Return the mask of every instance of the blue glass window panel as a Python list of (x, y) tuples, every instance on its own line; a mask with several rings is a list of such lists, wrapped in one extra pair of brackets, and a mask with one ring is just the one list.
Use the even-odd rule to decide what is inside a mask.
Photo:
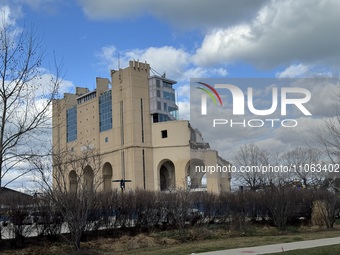
[(99, 97), (99, 114), (100, 120), (99, 118), (100, 132), (102, 132), (111, 129), (112, 129), (112, 95), (111, 90), (106, 92)]
[(77, 138), (77, 107), (75, 106), (67, 110), (67, 142), (75, 141)]

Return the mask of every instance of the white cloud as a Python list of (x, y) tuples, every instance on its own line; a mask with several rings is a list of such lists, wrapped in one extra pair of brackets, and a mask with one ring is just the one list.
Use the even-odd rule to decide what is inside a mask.
[(190, 93), (190, 85), (184, 85), (180, 86), (176, 88), (177, 96), (180, 98), (189, 99)]
[(222, 68), (217, 68), (219, 69), (213, 69), (213, 72), (219, 75), (220, 76), (227, 76), (228, 75), (228, 71), (226, 69)]
[(109, 69), (118, 69), (118, 53), (116, 47), (112, 45), (107, 45), (109, 46), (103, 46), (97, 54), (96, 52), (96, 56), (99, 60), (99, 64), (104, 66), (108, 68)]
[(178, 101), (177, 104), (179, 108), (179, 119), (182, 120), (189, 120), (190, 118), (190, 103), (187, 101)]
[[(15, 26), (16, 22), (16, 20), (22, 16), (21, 10), (20, 7), (17, 6), (15, 7), (7, 5), (4, 5), (0, 7), (0, 26)], [(1, 4), (1, 0), (0, 2)]]
[(295, 64), (297, 65), (292, 65), (288, 67), (283, 71), (278, 73), (277, 76), (279, 78), (300, 78), (305, 77), (309, 70), (309, 67), (305, 65), (301, 64)]
[(256, 142), (255, 144), (259, 147), (266, 150), (274, 156), (274, 155), (278, 153), (282, 153), (282, 152), (290, 149), (290, 146), (275, 138), (270, 138), (262, 140)]
[(165, 46), (158, 48), (152, 47), (142, 50), (133, 50), (125, 53), (126, 57), (133, 59), (138, 59), (143, 62), (146, 61), (150, 64), (153, 69), (160, 73), (166, 72), (168, 77), (175, 77), (179, 79), (183, 78), (183, 72), (187, 67), (189, 63), (190, 56), (185, 50), (181, 49), (177, 49), (171, 46)]
[(5, 25), (11, 24), (15, 22), (11, 17), (11, 11), (9, 7), (10, 6), (2, 6), (0, 9), (0, 25), (3, 26), (7, 26)]
[(20, 171), (11, 171), (3, 177), (2, 181), (2, 185), (5, 185), (10, 182), (8, 185), (9, 188), (17, 189), (20, 187), (26, 187), (31, 185), (31, 176), (27, 174), (15, 180), (13, 180), (23, 173)]
[[(188, 81), (192, 78), (219, 77), (223, 77), (228, 75), (227, 69), (222, 67), (214, 68), (215, 67), (207, 68), (192, 65), (192, 56), (185, 49), (177, 48), (170, 46), (165, 46), (157, 48), (155, 47), (151, 47), (143, 49), (135, 49), (119, 52), (114, 45), (109, 45), (101, 48), (99, 52), (96, 55), (99, 61), (99, 65), (103, 66), (110, 69), (118, 69), (118, 60), (121, 67), (128, 66), (128, 62), (133, 59), (149, 63), (152, 69), (150, 73), (161, 74), (165, 73), (168, 78), (176, 80), (177, 82)], [(119, 61), (118, 58), (118, 53), (119, 55)]]
[(239, 53), (241, 48), (245, 50), (249, 51), (249, 43), (247, 42), (248, 38), (251, 39), (251, 28), (247, 25), (239, 25), (234, 27), (226, 29), (215, 29), (206, 35), (203, 41), (201, 48), (198, 49), (194, 58), (194, 62), (198, 65), (205, 65), (216, 64), (221, 62), (230, 61), (234, 61), (235, 55)]
[(254, 17), (261, 6), (270, 0), (240, 0), (236, 1), (232, 0), (212, 0), (208, 1), (202, 0), (188, 0), (184, 1), (180, 0), (165, 1), (153, 0), (131, 0), (127, 1), (115, 0), (78, 0), (78, 2), (87, 16), (92, 19), (114, 19), (138, 17), (147, 14), (151, 15), (170, 22), (170, 23), (182, 28), (185, 27), (206, 28), (212, 26), (225, 26), (225, 24), (232, 24), (243, 21), (244, 19)]
[(193, 67), (186, 70), (185, 71), (183, 75), (188, 81), (190, 78), (194, 78), (207, 77), (209, 68), (197, 67)]
[(320, 64), (324, 63), (338, 66), (340, 54), (338, 50), (338, 46), (340, 42), (340, 34), (335, 32), (340, 21), (340, 16), (338, 11), (340, 8), (340, 2), (336, 0), (327, 0), (323, 1), (315, 0), (303, 0), (299, 1), (287, 0), (280, 0), (276, 1), (272, 1), (259, 11), (257, 17), (250, 22), (248, 21), (232, 26), (211, 30), (205, 37), (201, 46), (197, 51), (194, 59), (196, 64), (201, 65), (210, 65), (220, 63), (227, 63), (235, 61), (244, 61), (263, 68), (272, 68), (284, 64), (289, 64), (293, 62), (300, 62), (308, 64), (313, 63)]
[(216, 78), (220, 77), (224, 77), (228, 75), (228, 71), (224, 68), (211, 68), (195, 67), (191, 67), (189, 68), (183, 71), (183, 72), (180, 78), (180, 80), (183, 80), (188, 81), (193, 78), (199, 78), (216, 77)]
[(310, 90), (312, 97), (308, 105), (310, 112), (315, 116), (324, 117), (335, 116), (337, 107), (339, 104), (339, 81), (336, 79), (307, 79), (307, 81), (310, 84), (308, 88)]
[(62, 93), (70, 93), (70, 92), (74, 93), (75, 91), (76, 86), (75, 86), (73, 82), (68, 80), (62, 80), (60, 84), (59, 91), (60, 95)]
[[(177, 49), (171, 46), (164, 46), (159, 48), (153, 47), (142, 49), (134, 49), (120, 52), (119, 59), (121, 67), (127, 66), (129, 61), (134, 59), (143, 62), (147, 61), (150, 65), (152, 69), (161, 74), (166, 73), (167, 77), (172, 78), (177, 80), (181, 80), (185, 78), (184, 73), (190, 63), (190, 55), (183, 49)], [(99, 60), (99, 64), (112, 69), (117, 69), (118, 65), (118, 51), (114, 45), (110, 45), (108, 46), (102, 47), (100, 51), (96, 55)]]
[(301, 63), (299, 64), (294, 64), (287, 67), (282, 71), (277, 73), (276, 76), (278, 78), (331, 78), (335, 75), (329, 70), (322, 70), (325, 69), (319, 66), (314, 66), (306, 65)]
[[(78, 0), (85, 12), (92, 18), (125, 18), (134, 14), (150, 13), (163, 19), (168, 19), (167, 13), (171, 14), (174, 19), (187, 25), (191, 22), (205, 22), (210, 29), (204, 38), (201, 45), (193, 56), (188, 50), (169, 46), (134, 49), (121, 52), (120, 58), (121, 66), (125, 66), (130, 59), (146, 60), (156, 70), (162, 74), (165, 70), (169, 76), (179, 81), (195, 77), (226, 76), (229, 72), (220, 66), (239, 61), (249, 63), (261, 68), (273, 68), (279, 66), (289, 66), (277, 74), (277, 77), (293, 78), (315, 75), (315, 66), (321, 66), (325, 64), (332, 67), (338, 67), (340, 54), (336, 47), (340, 42), (340, 36), (336, 32), (340, 17), (337, 11), (340, 7), (340, 3), (336, 0), (305, 0), (297, 1), (289, 0), (261, 1), (250, 11), (245, 6), (246, 2), (251, 5), (247, 0), (236, 2), (226, 1), (219, 3), (200, 1), (195, 0), (195, 5), (190, 0), (180, 4), (177, 0), (171, 2), (150, 0), (136, 1), (112, 1), (102, 0), (98, 1)], [(118, 52), (114, 45), (102, 48), (98, 56), (111, 68), (117, 68), (118, 64), (117, 56)], [(232, 22), (221, 22), (221, 16), (228, 16), (230, 8), (223, 8), (223, 4), (227, 7), (245, 7), (242, 19), (232, 19)], [(220, 22), (209, 23), (206, 18), (219, 19)], [(179, 13), (185, 10), (187, 20), (176, 12), (177, 8)], [(232, 8), (234, 12), (238, 13), (238, 8)], [(167, 10), (164, 15), (162, 9)], [(223, 10), (221, 14), (218, 10)], [(328, 73), (320, 73), (324, 75)]]
[(184, 85), (181, 85), (177, 86), (176, 91), (177, 94), (176, 95), (177, 105), (179, 109), (178, 111), (179, 113), (179, 119), (184, 120), (190, 120), (190, 85), (186, 85), (188, 84)]

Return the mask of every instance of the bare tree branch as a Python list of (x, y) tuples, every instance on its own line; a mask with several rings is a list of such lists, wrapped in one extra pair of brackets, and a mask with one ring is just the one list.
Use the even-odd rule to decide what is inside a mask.
[[(240, 148), (236, 155), (234, 161), (237, 166), (239, 170), (241, 166), (243, 167), (264, 166), (268, 165), (270, 156), (268, 152), (251, 143), (252, 144), (246, 144)], [(234, 177), (239, 181), (241, 185), (249, 187), (252, 190), (257, 190), (264, 186), (267, 182), (268, 174), (267, 176), (261, 172), (251, 171), (241, 172), (237, 173)]]
[[(22, 176), (30, 172), (28, 163), (30, 159), (39, 153), (39, 146), (37, 146), (39, 139), (40, 132), (47, 127), (51, 125), (51, 118), (50, 113), (52, 101), (56, 97), (61, 80), (60, 76), (60, 66), (56, 65), (57, 74), (48, 81), (42, 79), (42, 71), (41, 64), (44, 57), (44, 51), (42, 41), (37, 35), (35, 27), (32, 25), (30, 28), (19, 31), (4, 21), (0, 26), (0, 186), (4, 186), (12, 182)], [(21, 171), (18, 175), (4, 184), (3, 177), (13, 171)], [(20, 164), (27, 164), (23, 171), (16, 167)]]

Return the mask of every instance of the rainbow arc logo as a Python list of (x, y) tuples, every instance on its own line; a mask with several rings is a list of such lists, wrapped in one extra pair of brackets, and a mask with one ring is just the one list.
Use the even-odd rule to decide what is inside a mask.
[[(215, 105), (217, 104), (217, 100), (215, 99), (217, 98), (221, 106), (223, 105), (221, 98), (217, 91), (210, 85), (202, 82), (197, 82), (197, 83), (202, 85), (208, 88), (208, 89), (200, 87), (196, 87), (199, 89), (203, 91), (210, 96), (210, 97), (213, 101)], [(216, 98), (215, 98), (213, 94), (212, 95), (211, 91), (215, 94)], [(211, 90), (208, 90), (209, 89)]]
[(223, 104), (220, 96), (214, 87), (206, 83), (200, 82), (196, 82), (199, 84), (206, 87), (207, 88), (201, 87), (197, 87), (197, 89), (199, 89), (205, 92), (205, 94), (202, 94), (201, 97), (201, 113), (202, 115), (206, 115), (207, 113), (207, 96), (208, 94), (214, 103), (214, 105), (217, 105), (217, 102), (216, 97), (218, 100), (220, 105), (222, 106)]

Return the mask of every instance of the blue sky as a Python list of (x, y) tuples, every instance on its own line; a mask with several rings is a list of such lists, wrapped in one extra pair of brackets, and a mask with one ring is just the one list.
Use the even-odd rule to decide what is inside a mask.
[[(214, 30), (231, 28), (245, 22), (251, 22), (256, 14), (268, 1), (258, 1), (263, 4), (254, 5), (247, 18), (244, 13), (243, 19), (224, 20), (224, 15), (229, 15), (233, 8), (233, 1), (225, 1), (220, 8), (226, 8), (226, 14), (220, 13), (215, 22), (203, 22), (207, 18), (200, 15), (212, 16), (218, 7), (211, 6), (212, 10), (200, 10), (199, 5), (205, 6), (202, 1), (188, 1), (197, 4), (197, 17), (186, 17), (185, 12), (191, 13), (191, 7), (187, 5), (182, 8), (180, 2), (176, 1), (171, 6), (174, 11), (164, 16), (157, 16), (157, 8), (161, 14), (167, 6), (154, 6), (155, 10), (151, 11), (156, 1), (95, 1), (97, 8), (92, 11), (93, 6), (92, 1), (38, 0), (13, 0), (11, 1), (1, 1), (3, 6), (8, 6), (11, 11), (11, 16), (16, 22), (16, 26), (34, 24), (46, 47), (47, 54), (44, 65), (48, 68), (52, 60), (53, 50), (58, 60), (63, 60), (66, 81), (70, 81), (76, 86), (94, 87), (95, 76), (109, 77), (109, 68), (117, 68), (118, 63), (116, 59), (119, 53), (121, 57), (122, 65), (130, 58), (135, 57), (147, 62), (160, 73), (166, 71), (171, 78), (177, 80), (182, 84), (188, 83), (190, 76), (178, 77), (179, 73), (191, 71), (192, 74), (213, 76), (218, 74), (215, 69), (223, 70), (222, 75), (226, 74), (231, 77), (274, 77), (278, 71), (283, 70), (290, 64), (296, 61), (294, 59), (263, 68), (245, 59), (222, 59), (208, 62), (204, 60), (194, 61), (197, 50), (203, 50), (204, 42), (214, 35)], [(159, 55), (167, 49), (172, 56), (171, 62), (160, 64)], [(138, 2), (142, 2), (145, 7), (135, 11), (133, 7)], [(168, 69), (169, 65), (180, 65), (177, 69), (173, 67)], [(181, 12), (179, 17), (176, 21), (176, 12)], [(241, 1), (246, 5), (251, 1)], [(110, 8), (116, 9), (109, 13)], [(120, 7), (125, 11), (119, 12)], [(165, 63), (168, 59), (162, 59)], [(150, 52), (154, 48), (154, 53)], [(174, 17), (169, 18), (170, 14)], [(141, 59), (147, 57), (150, 59)]]
[[(74, 92), (75, 85), (94, 89), (96, 77), (109, 77), (109, 70), (118, 68), (118, 53), (120, 57), (121, 68), (127, 66), (128, 61), (134, 59), (147, 62), (159, 73), (166, 72), (168, 78), (179, 81), (177, 85), (180, 118), (188, 119), (190, 113), (189, 104), (190, 78), (208, 78), (212, 77), (235, 78), (276, 78), (339, 77), (340, 49), (340, 0), (184, 0), (72, 0), (0, 0), (0, 18), (9, 20), (14, 27), (22, 28), (33, 23), (46, 48), (46, 56), (42, 66), (53, 73), (53, 51), (58, 60), (63, 62), (65, 85), (62, 92)], [(274, 150), (290, 145), (287, 141), (296, 139), (299, 135), (275, 130), (271, 138), (258, 143)], [(324, 93), (336, 88), (330, 85), (327, 89), (313, 85), (312, 93), (322, 96), (322, 104), (315, 99), (314, 109), (321, 106), (324, 114), (334, 106), (332, 102), (336, 101), (335, 93)], [(232, 138), (239, 139), (243, 134), (236, 134)], [(237, 141), (232, 139), (227, 142), (233, 145)], [(227, 151), (223, 156), (229, 158)]]
[(147, 62), (160, 73), (167, 72), (168, 77), (178, 81), (178, 88), (187, 85), (191, 77), (281, 77), (303, 77), (318, 73), (332, 73), (337, 70), (339, 54), (337, 48), (340, 41), (340, 35), (336, 32), (340, 19), (340, 3), (336, 0), (302, 0), (297, 2), (292, 0), (256, 0), (224, 1), (214, 0), (210, 1), (194, 0), (181, 1), (135, 0), (79, 0), (75, 1), (57, 0), (0, 0), (0, 6), (9, 8), (10, 16), (18, 27), (34, 23), (46, 47), (45, 67), (50, 68), (54, 51), (58, 60), (63, 60), (65, 76), (73, 85), (94, 88), (95, 77), (109, 77), (109, 69), (118, 67), (117, 55), (120, 55), (122, 68), (132, 58)]

